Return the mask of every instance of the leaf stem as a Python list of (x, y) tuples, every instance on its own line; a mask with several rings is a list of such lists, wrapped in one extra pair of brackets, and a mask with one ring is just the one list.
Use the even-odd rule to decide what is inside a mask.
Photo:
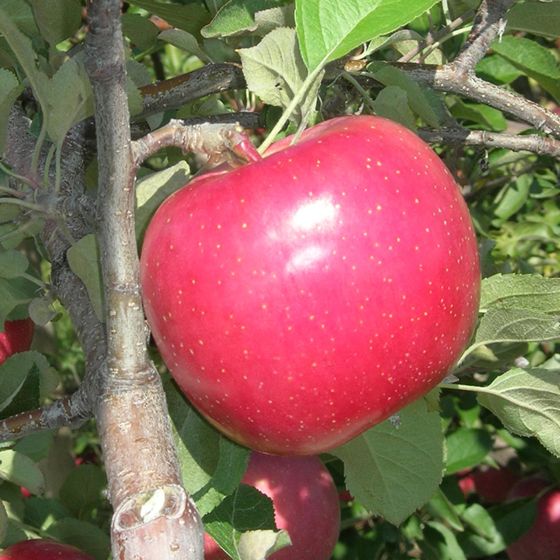
[[(34, 187), (36, 186), (34, 182), (26, 177), (18, 174), (14, 172), (8, 167), (1, 162), (0, 163), (0, 170), (2, 171), (11, 177), (28, 185)], [(9, 192), (15, 196), (22, 196), (22, 193), (13, 189), (6, 187), (0, 187), (3, 192)]]
[(267, 137), (259, 147), (258, 150), (262, 155), (273, 142), (284, 126), (287, 122), (289, 118), (310, 88), (314, 81), (319, 75), (323, 69), (323, 64), (320, 64), (307, 76), (302, 85), (295, 95), (286, 109), (285, 109), (280, 118)]
[(462, 384), (442, 383), (437, 386), (443, 389), (448, 389), (464, 391), (470, 392), (481, 393), (492, 393), (489, 391), (484, 387), (471, 386)]
[(365, 88), (348, 72), (344, 71), (341, 76), (348, 81), (362, 96), (364, 101), (373, 112), (375, 115), (376, 111), (373, 101)]
[(36, 204), (19, 199), (12, 198), (8, 197), (2, 197), (0, 200), (0, 204), (4, 203), (6, 204), (10, 204), (18, 206), (32, 210), (41, 213), (48, 213), (48, 211), (44, 209), (40, 206)]
[(47, 128), (46, 123), (45, 116), (43, 116), (43, 121), (37, 141), (37, 143), (33, 153), (31, 164), (31, 172), (34, 177), (37, 175), (39, 164), (39, 159), (41, 154), (42, 148), (46, 138), (47, 134)]

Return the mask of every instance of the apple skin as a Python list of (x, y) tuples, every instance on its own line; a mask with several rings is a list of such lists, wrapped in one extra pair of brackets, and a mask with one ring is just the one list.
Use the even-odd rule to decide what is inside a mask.
[(352, 116), (333, 119), (306, 130), (296, 145), (289, 147), (290, 137), (274, 144), (264, 159), (232, 170), (199, 177), (169, 197), (156, 212), (146, 232), (141, 258), (141, 281), (147, 318), (160, 352), (181, 390), (207, 419), (234, 440), (256, 450), (279, 454), (317, 454), (341, 445), (424, 394), (442, 380), (455, 363), (470, 338), (478, 313), (480, 275), (477, 245), (468, 210), (455, 181), (437, 155), (413, 133), (398, 124), (379, 117)]
[[(283, 457), (267, 455), (253, 452), (242, 482), (256, 488), (270, 498), (274, 505), (276, 526), (289, 532), (293, 544), (271, 555), (271, 560), (329, 560), (338, 538), (340, 527), (340, 509), (338, 491), (330, 474), (318, 457)], [(210, 536), (205, 534), (205, 560), (228, 560), (229, 558)]]
[[(536, 518), (530, 529), (506, 549), (507, 554), (510, 560), (558, 560), (560, 556), (560, 488), (554, 488), (543, 495), (538, 499)], [(517, 499), (536, 495), (545, 488), (550, 486), (550, 483), (540, 478), (529, 478), (521, 481), (513, 487), (509, 495), (510, 499)]]
[(47, 540), (39, 539), (33, 539), (19, 542), (10, 546), (0, 553), (0, 560), (95, 560), (91, 556), (84, 553), (78, 549), (69, 545)]
[(466, 498), (470, 493), (476, 493), (485, 504), (499, 504), (505, 502), (512, 487), (519, 481), (519, 477), (512, 469), (505, 467), (496, 469), (494, 468), (479, 468), (468, 472), (459, 478), (458, 483)]
[(24, 320), (5, 321), (3, 332), (0, 332), (0, 365), (13, 354), (25, 351), (29, 349), (33, 338), (34, 324), (31, 319), (22, 319)]

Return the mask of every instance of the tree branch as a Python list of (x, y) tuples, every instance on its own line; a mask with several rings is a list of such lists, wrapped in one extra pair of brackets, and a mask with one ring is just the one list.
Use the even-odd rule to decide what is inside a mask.
[(99, 169), (99, 199), (101, 260), (105, 294), (105, 319), (108, 336), (102, 388), (95, 411), (101, 438), (109, 484), (109, 496), (114, 509), (112, 528), (113, 556), (120, 559), (202, 559), (202, 525), (193, 504), (183, 488), (160, 377), (148, 356), (139, 281), (139, 265), (134, 232), (134, 178), (126, 88), (125, 56), (120, 21), (120, 0), (88, 0), (89, 32), (86, 38), (86, 68), (94, 91)]
[(237, 159), (241, 158), (243, 162), (252, 161), (257, 161), (261, 158), (257, 151), (238, 124), (210, 124), (210, 123), (186, 125), (181, 120), (171, 120), (167, 125), (139, 139), (132, 144), (133, 161), (137, 167), (146, 159), (164, 147), (176, 146), (181, 148), (184, 153), (195, 152), (207, 156), (213, 165), (229, 160), (233, 157)]
[(479, 61), (485, 56), (495, 38), (501, 36), (506, 27), (506, 14), (509, 9), (515, 2), (515, 0), (482, 0), (474, 21), (474, 26), (460, 52), (454, 60), (454, 65), (458, 72), (463, 72), (469, 74), (474, 74), (474, 70)]
[(556, 158), (560, 158), (560, 141), (549, 137), (534, 135), (524, 136), (520, 135), (496, 133), (476, 130), (474, 131), (459, 127), (458, 128), (428, 129), (419, 129), (418, 134), (426, 141), (432, 143), (443, 143), (455, 145), (475, 145), (498, 148), (503, 148), (515, 151), (527, 151), (541, 155), (548, 155)]
[(457, 71), (452, 62), (441, 67), (407, 63), (408, 64), (395, 64), (415, 80), (431, 87), (436, 90), (453, 93), (481, 102), (498, 109), (532, 125), (536, 129), (560, 137), (560, 116), (555, 114), (550, 111), (514, 92), (487, 82), (473, 75), (466, 75), (461, 71)]
[(144, 107), (142, 114), (135, 117), (136, 119), (165, 110), (177, 108), (189, 102), (207, 95), (233, 89), (246, 88), (244, 77), (240, 66), (229, 63), (217, 63), (204, 66), (197, 70), (160, 82), (142, 87), (140, 91), (143, 97)]

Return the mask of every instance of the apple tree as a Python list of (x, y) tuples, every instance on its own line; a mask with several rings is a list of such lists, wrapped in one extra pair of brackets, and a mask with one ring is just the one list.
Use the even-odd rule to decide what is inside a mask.
[[(48, 549), (67, 558), (195, 559), (230, 557), (237, 560), (376, 559), (558, 558), (560, 539), (530, 538), (560, 530), (550, 513), (560, 485), (560, 292), (558, 178), (560, 147), (559, 1), (499, 0), (1, 0), (0, 7), (0, 543), (6, 559)], [(515, 490), (538, 474), (534, 491)]]

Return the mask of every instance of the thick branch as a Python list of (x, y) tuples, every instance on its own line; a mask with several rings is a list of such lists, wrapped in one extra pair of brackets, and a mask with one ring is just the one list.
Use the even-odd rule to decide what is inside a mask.
[(145, 86), (140, 89), (144, 102), (144, 109), (140, 117), (170, 109), (177, 108), (189, 102), (207, 95), (224, 91), (246, 87), (244, 77), (240, 66), (228, 63), (209, 64), (194, 71), (158, 83)]
[(536, 129), (560, 137), (560, 116), (555, 114), (550, 111), (516, 93), (485, 81), (473, 75), (466, 75), (456, 69), (452, 62), (443, 66), (432, 66), (409, 63), (396, 65), (415, 80), (431, 87), (436, 90), (457, 94), (489, 105), (532, 125)]
[[(76, 427), (92, 416), (93, 405), (98, 391), (98, 373), (105, 354), (105, 335), (103, 327), (95, 315), (86, 290), (79, 278), (70, 270), (66, 258), (66, 252), (70, 246), (69, 235), (77, 239), (90, 232), (86, 222), (94, 220), (94, 216), (84, 216), (80, 209), (88, 208), (88, 200), (85, 196), (83, 178), (86, 162), (85, 138), (87, 125), (81, 124), (70, 131), (63, 145), (62, 176), (55, 210), (59, 218), (47, 220), (40, 237), (49, 255), (52, 267), (51, 282), (54, 293), (66, 308), (75, 327), (77, 336), (85, 354), (86, 375), (82, 384), (76, 393), (42, 408), (6, 419), (0, 430), (0, 439), (4, 441), (21, 437), (40, 430), (68, 426)], [(13, 107), (9, 121), (6, 160), (20, 174), (27, 175), (36, 139), (29, 131), (31, 123), (18, 106)], [(49, 174), (50, 184), (42, 187), (47, 190), (54, 185), (54, 168)], [(46, 149), (40, 160), (40, 172), (42, 175), (46, 155)], [(64, 232), (61, 228), (63, 215), (65, 220)]]
[(460, 145), (476, 145), (488, 147), (503, 148), (515, 151), (527, 151), (541, 155), (548, 155), (556, 158), (560, 158), (560, 141), (549, 137), (534, 135), (524, 136), (520, 135), (497, 133), (476, 130), (474, 131), (462, 128), (445, 128), (436, 130), (426, 129), (422, 129), (418, 131), (419, 135), (428, 142), (433, 143), (442, 143)]
[(506, 23), (506, 14), (509, 9), (515, 2), (515, 0), (482, 0), (481, 4), (476, 15), (473, 28), (461, 50), (454, 62), (457, 71), (474, 74), (474, 70), (479, 61), (485, 56), (495, 38), (501, 35), (505, 29)]
[(135, 240), (134, 217), (134, 178), (126, 88), (125, 58), (120, 21), (120, 0), (89, 0), (88, 5), (90, 30), (86, 40), (86, 67), (94, 90), (99, 168), (99, 198), (101, 262), (105, 293), (105, 315), (108, 337), (105, 378), (96, 411), (109, 483), (109, 496), (115, 511), (112, 524), (112, 544), (114, 557), (120, 560), (159, 558), (163, 560), (182, 559), (202, 560), (202, 526), (193, 504), (182, 487), (177, 458), (172, 439), (166, 404), (160, 377), (148, 357), (139, 281), (139, 266)]

